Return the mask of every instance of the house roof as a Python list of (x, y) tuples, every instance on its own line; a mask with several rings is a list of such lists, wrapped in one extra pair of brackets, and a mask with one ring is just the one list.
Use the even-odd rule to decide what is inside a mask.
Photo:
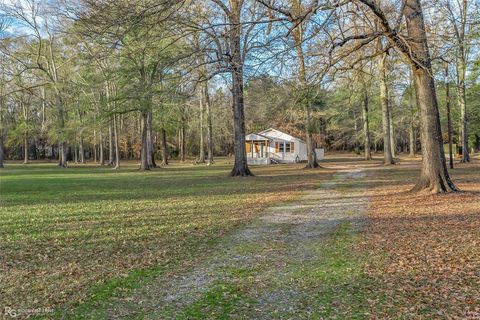
[(261, 141), (267, 141), (271, 139), (267, 137), (260, 134), (255, 134), (251, 133), (253, 134), (248, 134), (245, 138), (246, 140)]
[(258, 134), (259, 135), (264, 136), (270, 139), (273, 139), (287, 141), (289, 142), (294, 141), (299, 141), (304, 142), (304, 141), (298, 138), (297, 138), (273, 128), (269, 128), (269, 129), (263, 131)]

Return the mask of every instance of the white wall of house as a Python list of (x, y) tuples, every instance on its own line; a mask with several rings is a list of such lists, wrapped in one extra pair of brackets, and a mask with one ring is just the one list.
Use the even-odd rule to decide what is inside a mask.
[[(291, 141), (278, 140), (273, 139), (269, 148), (269, 153), (271, 157), (282, 161), (291, 162), (295, 162), (298, 156), (298, 161), (303, 161), (307, 160), (306, 151), (306, 146), (304, 142), (298, 139), (294, 139)], [(276, 152), (276, 143), (280, 144), (279, 145), (278, 152)], [(294, 146), (292, 153), (291, 146), (292, 142)]]
[(306, 161), (308, 160), (307, 153), (307, 144), (302, 141), (300, 141), (300, 148), (299, 152), (301, 161)]
[[(250, 134), (246, 136), (247, 144), (247, 158), (251, 164), (263, 164), (263, 159), (271, 158), (280, 162), (293, 163), (299, 161), (307, 161), (307, 147), (304, 141), (272, 128), (256, 134)], [(259, 145), (267, 142), (261, 140), (266, 140), (268, 139), (268, 147), (264, 147), (263, 156), (258, 147), (259, 152), (252, 151), (253, 145), (251, 148), (248, 141), (254, 141)], [(276, 146), (278, 142), (278, 152)], [(292, 143), (293, 145), (293, 151), (292, 148)]]

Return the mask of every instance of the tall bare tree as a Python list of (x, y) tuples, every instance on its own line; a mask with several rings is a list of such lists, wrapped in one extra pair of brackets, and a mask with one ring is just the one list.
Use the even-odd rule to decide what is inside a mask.
[[(305, 20), (301, 23), (296, 23), (292, 21), (293, 25), (290, 33), (293, 39), (297, 55), (298, 65), (298, 75), (301, 88), (301, 91), (305, 92), (307, 99), (303, 99), (305, 114), (305, 130), (307, 150), (307, 168), (319, 168), (312, 139), (312, 123), (311, 118), (312, 108), (311, 103), (308, 98), (309, 85), (307, 80), (305, 59), (303, 46), (304, 44), (304, 25), (307, 20)], [(302, 5), (302, 0), (290, 0), (290, 3), (292, 11), (295, 16), (300, 16), (305, 10)]]
[(390, 108), (388, 88), (387, 69), (387, 53), (383, 47), (381, 39), (378, 39), (378, 47), (380, 54), (378, 57), (378, 70), (379, 74), (380, 94), (380, 100), (382, 111), (382, 123), (384, 160), (383, 161), (385, 165), (389, 165), (394, 164), (393, 156), (392, 154), (391, 137)]

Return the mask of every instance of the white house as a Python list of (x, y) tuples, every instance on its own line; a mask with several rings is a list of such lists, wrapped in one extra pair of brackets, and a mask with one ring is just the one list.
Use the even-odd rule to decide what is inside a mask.
[[(248, 164), (260, 164), (283, 163), (294, 163), (303, 161), (307, 161), (307, 148), (306, 143), (302, 140), (280, 131), (272, 128), (271, 128), (255, 134), (250, 134), (246, 136), (246, 144), (247, 160)], [(317, 149), (317, 159), (323, 159), (323, 149)]]

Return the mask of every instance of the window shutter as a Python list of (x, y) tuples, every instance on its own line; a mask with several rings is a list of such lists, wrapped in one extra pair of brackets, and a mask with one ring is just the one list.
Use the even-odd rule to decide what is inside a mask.
[(278, 153), (279, 151), (279, 143), (277, 142), (275, 142), (275, 152)]
[(294, 142), (290, 142), (290, 151), (293, 155), (294, 151)]
[(248, 142), (246, 142), (246, 153), (249, 154), (247, 153), (251, 152), (251, 150), (250, 143)]

